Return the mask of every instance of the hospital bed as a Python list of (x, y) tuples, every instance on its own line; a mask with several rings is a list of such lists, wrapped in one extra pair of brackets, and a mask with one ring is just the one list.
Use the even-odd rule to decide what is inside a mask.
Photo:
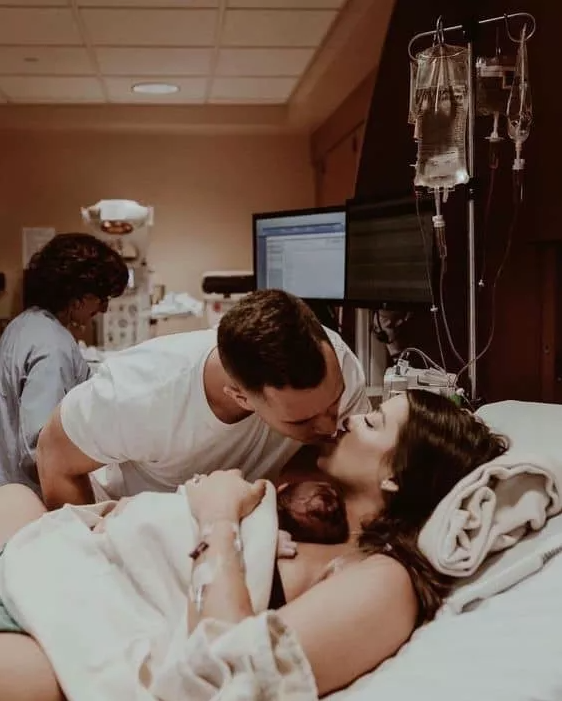
[[(558, 701), (562, 698), (562, 554), (554, 554), (541, 569), (503, 592), (473, 604), (461, 614), (452, 613), (445, 604), (434, 620), (416, 631), (408, 643), (391, 659), (344, 690), (329, 697), (330, 701), (448, 701)], [(478, 413), (492, 428), (509, 436), (514, 449), (562, 455), (562, 405), (507, 401), (481, 407)], [(475, 576), (480, 580), (496, 576), (536, 551), (545, 541), (562, 543), (562, 514), (550, 519), (542, 530), (527, 536), (512, 548), (489, 558)]]

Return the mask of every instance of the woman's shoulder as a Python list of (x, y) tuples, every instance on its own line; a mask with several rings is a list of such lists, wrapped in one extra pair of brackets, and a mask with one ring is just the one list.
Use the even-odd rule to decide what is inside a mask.
[(38, 308), (33, 307), (23, 312), (12, 321), (13, 326), (10, 330), (11, 342), (20, 356), (28, 359), (35, 356), (56, 355), (69, 359), (74, 359), (80, 352), (77, 344), (71, 333), (50, 313)]
[(364, 554), (359, 552), (355, 552), (334, 558), (328, 565), (326, 569), (326, 577), (333, 576), (351, 569), (358, 571), (369, 577), (377, 576), (391, 576), (396, 582), (407, 586), (413, 589), (413, 585), (410, 574), (405, 566), (396, 559), (383, 553), (369, 554)]
[(415, 628), (418, 615), (418, 604), (412, 581), (405, 567), (389, 556), (377, 554), (349, 562), (289, 604), (279, 612), (284, 621), (295, 631), (315, 673), (319, 687), (326, 692), (340, 687), (379, 665), (383, 661), (394, 654), (409, 637)]
[(384, 554), (375, 554), (367, 555), (359, 552), (355, 552), (336, 557), (328, 563), (319, 581), (338, 579), (342, 587), (346, 586), (343, 579), (352, 580), (361, 588), (363, 584), (374, 591), (378, 589), (380, 582), (384, 585), (386, 592), (385, 600), (390, 605), (397, 602), (404, 614), (408, 615), (409, 607), (404, 608), (404, 604), (411, 602), (411, 613), (417, 617), (418, 602), (415, 587), (408, 569), (400, 562), (394, 558)]

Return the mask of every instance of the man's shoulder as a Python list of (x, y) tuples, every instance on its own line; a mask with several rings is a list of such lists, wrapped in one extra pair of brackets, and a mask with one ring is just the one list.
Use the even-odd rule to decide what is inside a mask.
[(200, 330), (165, 335), (154, 338), (115, 354), (111, 357), (117, 361), (133, 364), (144, 361), (157, 366), (167, 364), (170, 370), (177, 365), (182, 366), (196, 365), (201, 358), (206, 356), (216, 345), (216, 329), (204, 329)]
[(353, 352), (343, 339), (339, 333), (325, 326), (324, 328), (335, 352), (341, 367), (342, 367), (343, 371), (348, 363), (355, 364), (359, 364), (359, 361)]

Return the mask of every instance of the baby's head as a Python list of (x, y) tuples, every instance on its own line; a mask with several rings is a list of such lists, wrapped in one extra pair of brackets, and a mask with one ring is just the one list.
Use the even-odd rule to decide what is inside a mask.
[(349, 532), (345, 504), (341, 496), (335, 488), (328, 482), (304, 481), (282, 485), (277, 491), (277, 505), (279, 528), (289, 532), (294, 541), (301, 542), (328, 544), (344, 543), (348, 540)]

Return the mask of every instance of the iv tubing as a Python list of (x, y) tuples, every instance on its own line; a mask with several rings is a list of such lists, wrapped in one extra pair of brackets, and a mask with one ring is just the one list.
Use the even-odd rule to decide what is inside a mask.
[[(469, 55), (468, 102), (468, 169), (469, 173), (468, 214), (468, 342), (468, 356), (467, 367), (469, 378), (469, 391), (471, 400), (477, 400), (476, 371), (477, 356), (476, 343), (476, 293), (477, 289), (476, 278), (475, 249), (475, 207), (474, 194), (475, 146), (474, 142), (475, 122), (475, 107), (473, 43), (469, 36), (467, 43)], [(536, 21), (533, 15), (525, 12), (519, 12), (476, 21), (477, 26), (501, 22), (505, 22), (510, 39), (514, 41), (509, 29), (508, 20), (518, 18), (524, 18), (531, 22), (531, 29), (526, 39), (530, 39), (536, 30)], [(413, 46), (421, 37), (435, 37), (435, 29), (417, 34), (408, 43), (408, 55), (413, 62), (417, 59), (411, 50)], [(466, 30), (466, 25), (458, 25), (443, 27), (442, 22), (438, 20), (440, 38), (447, 32)]]

